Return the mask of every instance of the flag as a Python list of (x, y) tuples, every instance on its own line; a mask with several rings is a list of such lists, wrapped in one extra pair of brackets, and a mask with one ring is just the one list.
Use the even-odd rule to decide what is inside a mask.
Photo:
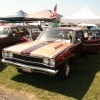
[(52, 18), (56, 17), (57, 13), (57, 4), (56, 4), (53, 10), (50, 15), (50, 18)]
[(54, 8), (54, 16), (56, 16), (57, 10), (57, 3)]

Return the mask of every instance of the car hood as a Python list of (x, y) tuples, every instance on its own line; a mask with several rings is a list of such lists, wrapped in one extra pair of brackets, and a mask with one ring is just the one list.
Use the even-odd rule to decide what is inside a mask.
[(42, 41), (36, 40), (35, 41), (24, 43), (12, 46), (4, 49), (4, 50), (11, 51), (14, 53), (21, 54), (23, 54), (33, 56), (39, 56), (43, 57), (43, 56), (47, 57), (51, 57), (51, 58), (55, 55), (56, 55), (62, 51), (64, 51), (64, 50), (69, 48), (72, 47), (73, 44), (69, 43), (54, 42), (48, 41), (50, 42), (46, 41)]

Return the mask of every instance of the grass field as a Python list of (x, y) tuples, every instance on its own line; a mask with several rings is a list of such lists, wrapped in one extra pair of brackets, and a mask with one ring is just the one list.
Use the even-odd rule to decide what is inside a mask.
[(1, 63), (0, 64), (0, 85), (19, 91), (21, 91), (31, 93), (34, 95), (36, 95), (36, 98), (39, 100), (100, 100), (100, 55), (93, 55), (91, 56), (87, 56), (83, 58), (78, 59), (77, 61), (72, 64), (72, 68), (70, 76), (67, 80), (63, 81), (58, 81), (55, 76), (51, 76), (40, 74), (35, 73), (31, 74), (30, 73), (24, 74), (22, 74), (18, 73), (16, 69), (12, 66), (7, 66)]

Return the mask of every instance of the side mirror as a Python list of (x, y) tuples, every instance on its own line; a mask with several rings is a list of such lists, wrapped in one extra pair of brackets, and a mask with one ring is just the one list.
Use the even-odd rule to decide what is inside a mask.
[(81, 43), (81, 39), (80, 38), (77, 39), (79, 43), (80, 41)]
[(86, 38), (88, 38), (88, 33), (86, 31), (84, 34), (85, 39)]

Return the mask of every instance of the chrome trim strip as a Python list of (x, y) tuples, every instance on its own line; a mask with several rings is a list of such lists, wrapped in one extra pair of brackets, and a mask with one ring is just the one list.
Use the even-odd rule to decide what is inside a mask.
[[(33, 61), (29, 61), (21, 59), (15, 58), (13, 57), (14, 60), (17, 60), (26, 62), (30, 62), (31, 63)], [(39, 62), (33, 62), (37, 64), (39, 63), (40, 64), (44, 64)]]
[[(28, 65), (16, 62), (3, 59), (1, 61), (4, 63), (6, 63), (18, 66), (23, 67), (20, 69), (26, 68), (24, 67), (29, 68), (35, 70), (41, 71), (39, 72), (42, 73), (40, 72), (44, 73), (42, 72), (47, 73), (53, 75), (54, 75), (59, 71), (57, 70), (50, 69), (48, 68), (44, 68), (37, 66)], [(16, 68), (17, 68), (17, 67), (16, 66)]]

